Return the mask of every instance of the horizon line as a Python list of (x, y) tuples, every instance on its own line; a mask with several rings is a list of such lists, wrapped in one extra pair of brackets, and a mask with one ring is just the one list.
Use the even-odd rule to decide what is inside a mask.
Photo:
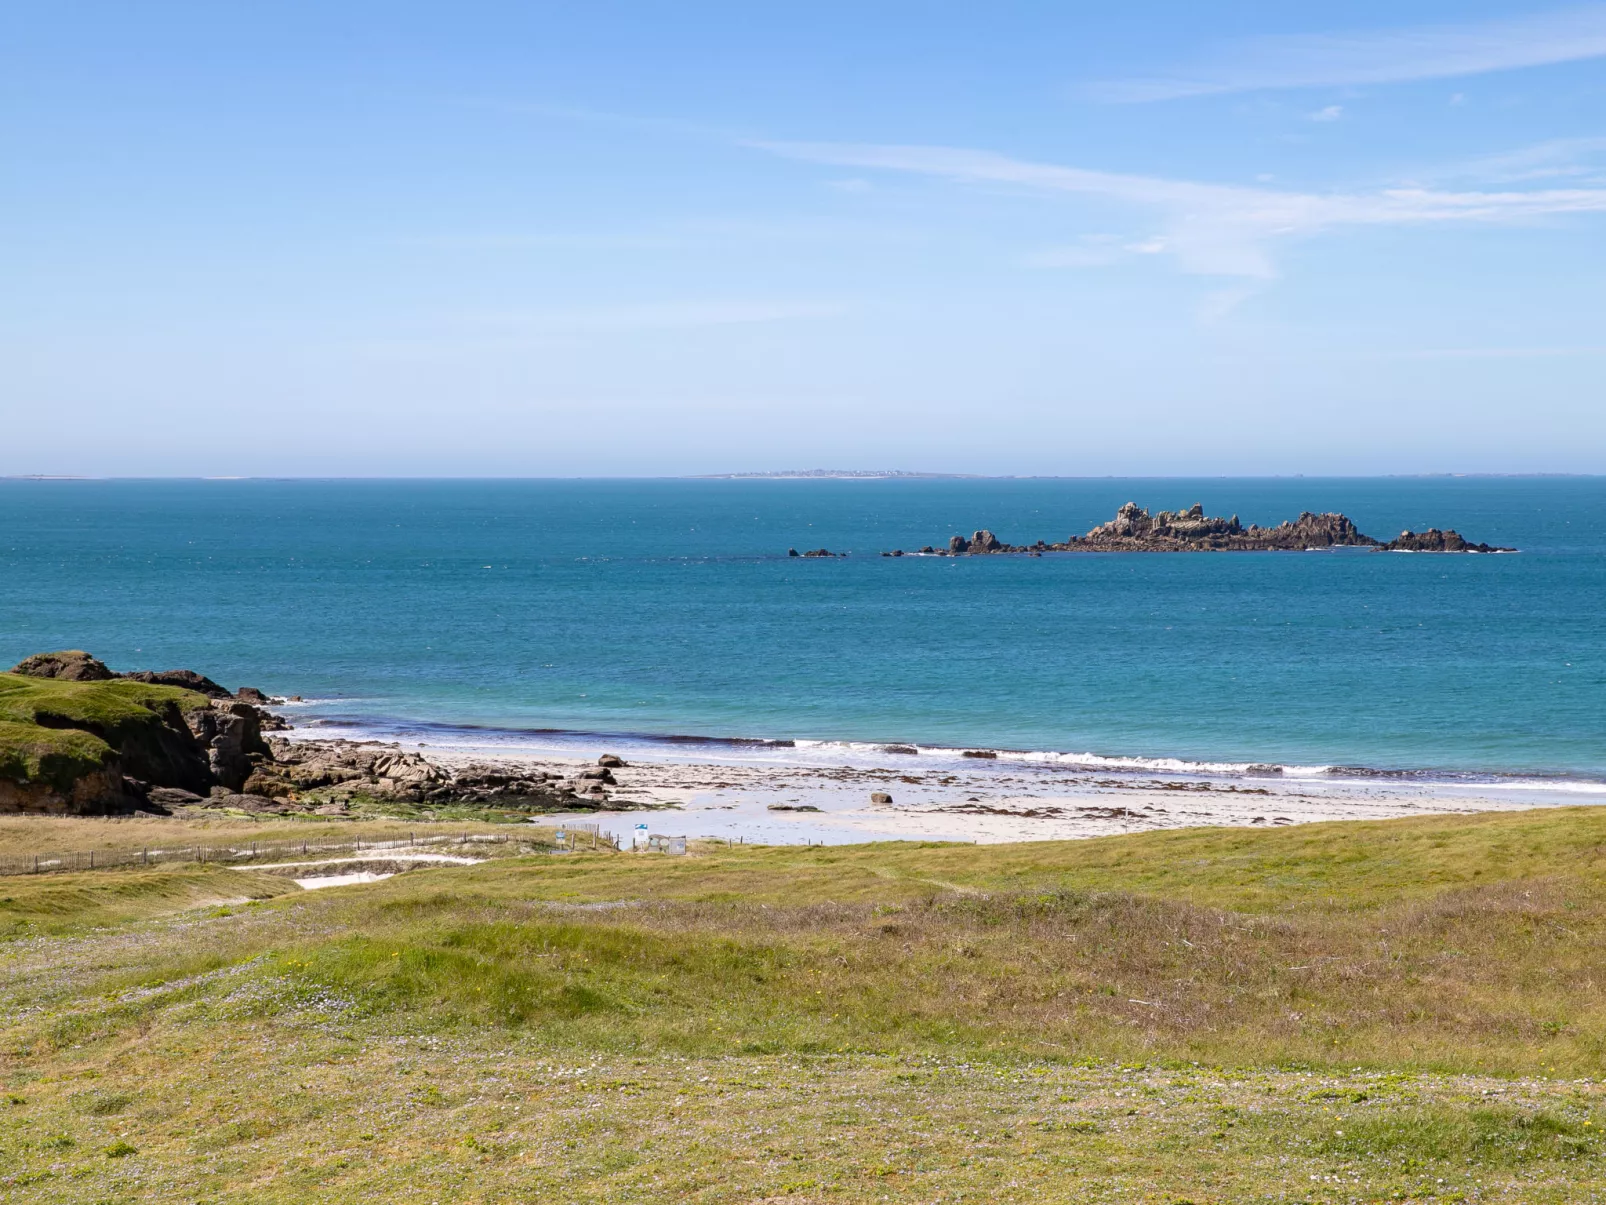
[(695, 474), (635, 474), (552, 476), (548, 475), (360, 474), (246, 474), (225, 476), (190, 474), (126, 475), (110, 474), (0, 474), (0, 482), (66, 483), (81, 482), (208, 482), (212, 483), (265, 482), (461, 482), (712, 481), (1090, 481), (1129, 480), (1321, 480), (1603, 478), (1606, 472), (1558, 471), (1433, 471), (1378, 473), (1324, 473), (1320, 472), (1246, 473), (990, 474), (893, 470), (744, 471)]

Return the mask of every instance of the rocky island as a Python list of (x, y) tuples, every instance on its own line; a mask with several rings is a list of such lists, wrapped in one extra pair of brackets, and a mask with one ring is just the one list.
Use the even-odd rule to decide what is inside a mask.
[[(1040, 555), (1044, 552), (1300, 551), (1349, 547), (1405, 552), (1510, 552), (1514, 549), (1469, 542), (1456, 531), (1431, 528), (1419, 533), (1408, 531), (1386, 543), (1364, 534), (1345, 514), (1303, 512), (1296, 521), (1286, 521), (1274, 527), (1244, 526), (1237, 515), (1226, 517), (1205, 516), (1201, 503), (1181, 511), (1161, 511), (1156, 515), (1130, 501), (1119, 508), (1114, 519), (1062, 542), (1013, 545), (999, 540), (991, 531), (977, 530), (971, 537), (953, 536), (945, 548), (923, 547), (915, 555), (953, 556), (995, 554)], [(881, 554), (893, 557), (907, 555), (902, 549)]]
[(0, 814), (111, 815), (138, 812), (159, 815), (203, 809), (254, 814), (343, 816), (365, 803), (422, 808), (469, 805), (526, 812), (596, 809), (608, 804), (618, 759), (609, 757), (567, 779), (538, 770), (492, 765), (445, 766), (394, 745), (375, 742), (289, 740), (266, 735), (289, 727), (282, 718), (260, 705), (277, 701), (247, 686), (232, 692), (193, 670), (115, 672), (80, 649), (31, 656), (0, 677)]

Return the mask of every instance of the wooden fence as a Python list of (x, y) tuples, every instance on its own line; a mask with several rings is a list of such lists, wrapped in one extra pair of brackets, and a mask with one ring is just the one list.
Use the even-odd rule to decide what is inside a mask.
[[(325, 859), (406, 849), (522, 844), (520, 833), (502, 832), (415, 836), (382, 841), (354, 840), (345, 843), (316, 840), (235, 843), (226, 845), (186, 844), (142, 847), (138, 849), (102, 850), (0, 856), (0, 876), (74, 872), (156, 865), (197, 864), (221, 864), (241, 866), (314, 857)], [(596, 825), (587, 825), (587, 848), (617, 848), (611, 835), (598, 832)], [(541, 827), (564, 827), (572, 833), (579, 825)], [(574, 847), (572, 840), (564, 843)]]

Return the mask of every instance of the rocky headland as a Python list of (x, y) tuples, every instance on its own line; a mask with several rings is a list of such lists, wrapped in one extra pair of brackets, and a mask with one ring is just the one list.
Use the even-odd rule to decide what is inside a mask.
[(536, 769), (485, 764), (445, 766), (391, 744), (339, 740), (294, 742), (269, 734), (289, 728), (284, 719), (261, 705), (278, 701), (248, 686), (232, 691), (191, 670), (116, 672), (80, 649), (31, 656), (0, 677), (0, 814), (109, 815), (143, 812), (156, 815), (199, 809), (263, 814), (340, 816), (366, 804), (427, 808), (450, 805), (538, 812), (611, 807), (608, 788), (618, 785), (612, 771), (625, 763), (610, 756), (568, 778)]
[[(1387, 544), (1361, 532), (1344, 514), (1303, 512), (1295, 521), (1286, 521), (1274, 527), (1244, 526), (1237, 515), (1226, 517), (1206, 516), (1200, 503), (1181, 511), (1161, 511), (1156, 515), (1130, 501), (1119, 508), (1115, 517), (1080, 536), (1073, 535), (1061, 542), (1014, 545), (1001, 541), (989, 530), (978, 530), (969, 538), (956, 534), (945, 547), (924, 546), (915, 555), (951, 556), (1001, 554), (1040, 555), (1045, 552), (1301, 551), (1347, 547), (1406, 552), (1508, 552), (1516, 550), (1470, 542), (1455, 531), (1432, 528), (1420, 533), (1405, 531)], [(893, 557), (911, 555), (899, 549), (881, 555)]]

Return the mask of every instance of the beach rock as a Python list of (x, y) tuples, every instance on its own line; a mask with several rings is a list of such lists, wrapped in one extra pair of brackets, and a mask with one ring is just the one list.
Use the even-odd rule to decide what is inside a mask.
[(620, 768), (624, 768), (628, 765), (624, 760), (615, 755), (605, 753), (598, 758), (598, 765), (602, 767), (611, 769)]
[(189, 806), (205, 802), (202, 796), (178, 788), (164, 787), (149, 787), (144, 794), (148, 802), (166, 807)]
[(890, 805), (893, 801), (892, 796), (888, 793), (884, 792), (872, 792), (870, 795), (870, 802), (874, 805)]
[(998, 755), (995, 751), (987, 750), (967, 750), (962, 752), (961, 756), (965, 758), (976, 759), (997, 759)]
[(538, 769), (497, 763), (472, 763), (451, 768), (393, 744), (338, 740), (293, 742), (276, 736), (269, 741), (272, 757), (257, 761), (245, 790), (265, 795), (300, 800), (347, 802), (361, 798), (422, 804), (480, 804), (529, 811), (559, 811), (579, 803), (595, 806), (604, 785), (615, 783), (609, 767), (582, 770), (569, 785)]
[(76, 681), (108, 681), (116, 676), (106, 665), (83, 650), (64, 650), (57, 652), (38, 654), (26, 658), (11, 669), (11, 673), (30, 677)]
[(324, 787), (342, 787), (374, 798), (419, 802), (450, 781), (448, 773), (419, 754), (400, 750), (400, 746), (370, 742), (332, 741), (294, 742), (275, 737), (268, 745), (269, 758), (256, 761), (246, 789), (283, 798)]
[(958, 535), (950, 537), (948, 551), (952, 554), (956, 555), (968, 552), (970, 548), (970, 542), (965, 537)]
[(241, 686), (235, 692), (235, 697), (243, 702), (259, 705), (270, 703), (271, 699), (257, 688), (246, 686)]

